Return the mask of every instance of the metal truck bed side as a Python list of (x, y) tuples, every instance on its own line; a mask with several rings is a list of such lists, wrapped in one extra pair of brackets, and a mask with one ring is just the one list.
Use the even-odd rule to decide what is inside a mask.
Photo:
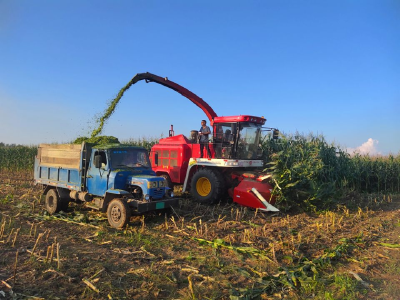
[(40, 144), (38, 150), (38, 156), (39, 162), (41, 166), (55, 167), (64, 168), (75, 169), (79, 169), (81, 164), (81, 157), (82, 145), (72, 144), (62, 144), (58, 145), (44, 144)]
[(39, 144), (38, 153), (35, 159), (35, 163), (34, 178), (36, 183), (66, 188), (73, 190), (82, 191), (82, 163), (83, 144), (61, 144), (57, 145), (45, 144)]

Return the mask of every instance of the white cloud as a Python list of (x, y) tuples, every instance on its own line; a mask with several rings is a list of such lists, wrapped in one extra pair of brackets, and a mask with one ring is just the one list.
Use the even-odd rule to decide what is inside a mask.
[(375, 140), (371, 138), (370, 137), (367, 141), (360, 146), (355, 148), (347, 148), (347, 152), (353, 155), (357, 153), (363, 155), (367, 154), (372, 155), (381, 155), (381, 153), (377, 148), (377, 144), (380, 142), (377, 140)]

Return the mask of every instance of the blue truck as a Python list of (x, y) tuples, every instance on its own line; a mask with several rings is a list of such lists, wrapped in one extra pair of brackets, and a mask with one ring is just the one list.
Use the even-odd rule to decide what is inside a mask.
[(141, 147), (128, 146), (117, 144), (95, 145), (83, 142), (81, 145), (71, 144), (54, 145), (50, 144), (41, 144), (38, 149), (38, 153), (35, 158), (34, 171), (34, 182), (42, 186), (45, 197), (45, 208), (51, 214), (67, 210), (70, 201), (84, 202), (86, 206), (107, 213), (108, 223), (115, 228), (122, 228), (128, 223), (132, 212), (140, 213), (171, 208), (179, 204), (179, 199), (175, 198), (167, 183), (165, 178), (157, 176), (152, 169), (147, 150)]

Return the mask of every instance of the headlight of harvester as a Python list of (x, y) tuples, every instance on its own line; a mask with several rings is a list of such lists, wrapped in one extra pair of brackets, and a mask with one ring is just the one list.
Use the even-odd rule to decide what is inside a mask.
[(157, 181), (148, 181), (148, 185), (147, 183), (148, 188), (157, 188), (158, 184), (157, 185)]
[(163, 181), (159, 181), (159, 187), (166, 187), (166, 180), (161, 180)]

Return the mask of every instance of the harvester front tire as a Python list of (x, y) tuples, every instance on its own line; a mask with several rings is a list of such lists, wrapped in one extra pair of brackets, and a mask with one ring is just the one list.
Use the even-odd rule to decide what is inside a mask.
[(65, 205), (63, 205), (62, 201), (57, 192), (56, 189), (51, 189), (47, 191), (45, 199), (45, 207), (49, 214), (51, 215), (57, 213), (65, 208)]
[(117, 198), (111, 201), (108, 206), (107, 211), (107, 215), (108, 221), (111, 227), (118, 229), (125, 227), (128, 223), (130, 219), (131, 215), (131, 211), (129, 207), (126, 202), (121, 199)]
[(211, 169), (200, 169), (192, 176), (191, 187), (191, 194), (195, 201), (202, 203), (214, 203), (218, 202), (222, 198), (225, 193), (225, 186), (223, 177), (219, 171)]

